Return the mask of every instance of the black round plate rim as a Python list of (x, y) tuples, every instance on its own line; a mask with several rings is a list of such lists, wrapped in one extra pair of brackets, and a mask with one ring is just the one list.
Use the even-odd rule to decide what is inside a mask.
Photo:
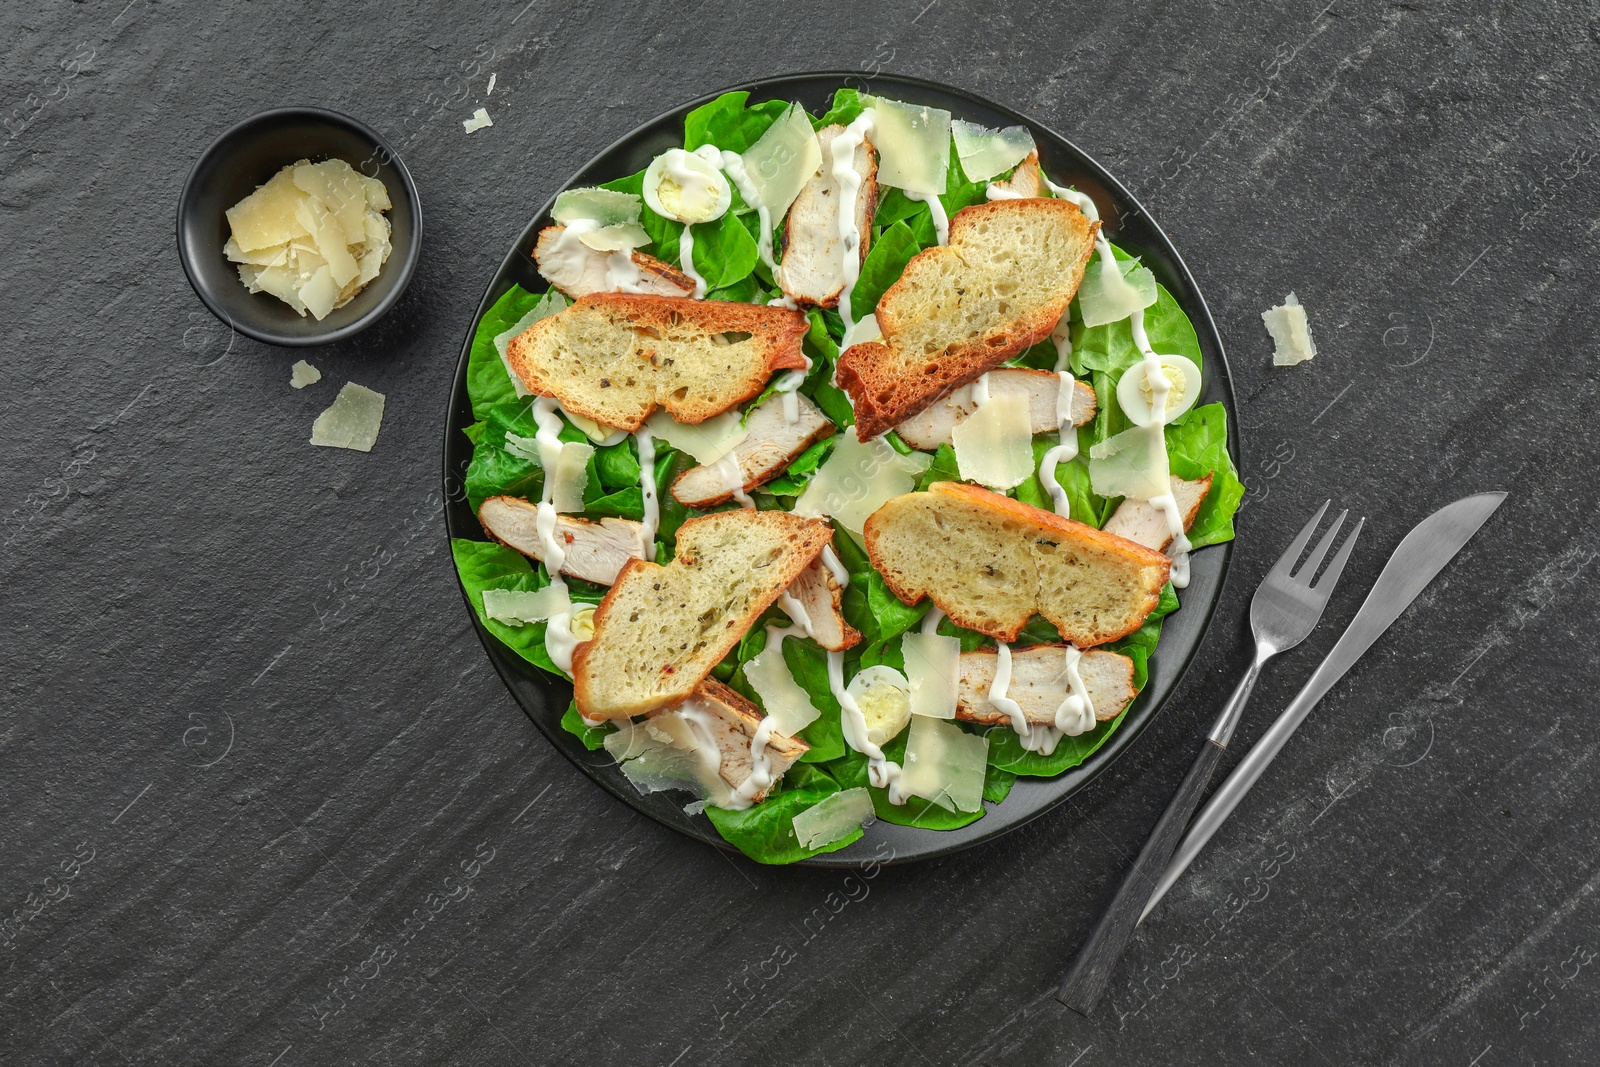
[[(391, 310), (408, 288), (421, 254), (422, 218), (420, 198), (413, 179), (403, 160), (373, 128), (344, 113), (312, 105), (291, 105), (264, 110), (238, 121), (219, 134), (198, 156), (188, 172), (176, 207), (175, 232), (181, 266), (189, 283), (203, 304), (226, 326), (257, 341), (285, 348), (311, 348), (339, 342), (366, 330)], [(212, 296), (197, 274), (184, 237), (185, 223), (198, 192), (198, 179), (207, 162), (235, 137), (263, 124), (295, 118), (313, 118), (343, 127), (372, 143), (400, 176), (413, 219), (413, 237), (401, 261), (393, 265), (400, 275), (392, 289), (360, 318), (325, 333), (294, 335), (277, 333), (233, 318)]]
[[(1225, 404), (1229, 449), (1237, 469), (1245, 467), (1231, 369), (1213, 317), (1192, 275), (1168, 237), (1136, 197), (1092, 157), (1046, 124), (967, 90), (916, 77), (882, 73), (865, 80), (859, 71), (806, 71), (743, 82), (706, 94), (643, 122), (593, 156), (531, 216), (489, 284), (465, 335), (446, 412), (443, 457), (444, 522), (446, 541), (462, 536), (483, 539), (475, 518), (459, 527), (454, 512), (467, 510), (461, 476), (453, 467), (452, 454), (459, 451), (457, 413), (471, 410), (466, 394), (466, 371), (478, 322), (511, 283), (505, 280), (548, 215), (559, 192), (611, 155), (667, 121), (680, 121), (690, 111), (728, 92), (747, 91), (757, 98), (792, 97), (783, 90), (804, 82), (829, 81), (836, 88), (851, 85), (867, 91), (871, 82), (919, 90), (985, 108), (1052, 140), (1112, 194), (1124, 220), (1142, 219), (1153, 235), (1160, 260), (1165, 273), (1178, 279), (1183, 295), (1173, 292), (1194, 327), (1211, 371), (1204, 392)], [(1178, 664), (1171, 663), (1173, 650), (1166, 639), (1156, 653), (1169, 676), (1160, 693), (1154, 695), (1157, 657), (1150, 658), (1151, 677), (1115, 733), (1082, 763), (1052, 778), (1017, 777), (1012, 793), (1023, 787), (1059, 790), (1030, 811), (997, 821), (1009, 800), (986, 807), (984, 818), (952, 831), (922, 830), (923, 845), (909, 852), (863, 851), (875, 828), (913, 829), (879, 821), (847, 849), (811, 857), (789, 866), (849, 869), (934, 859), (996, 840), (1057, 807), (1094, 780), (1142, 735), (1186, 677), (1214, 619), (1231, 568), (1233, 541), (1205, 548), (1195, 561), (1217, 573), (1207, 602), (1184, 605), (1167, 623), (1182, 616), (1195, 621), (1194, 633)], [(493, 667), (528, 718), (575, 767), (626, 805), (663, 826), (738, 856), (739, 850), (720, 837), (703, 815), (691, 823), (678, 822), (681, 793), (638, 795), (605, 752), (591, 753), (558, 723), (568, 698), (555, 711), (536, 712), (518, 689), (531, 680), (548, 694), (554, 686), (569, 694), (570, 686), (526, 664), (483, 627), (456, 572), (461, 601)], [(651, 803), (668, 796), (675, 799), (668, 807)]]

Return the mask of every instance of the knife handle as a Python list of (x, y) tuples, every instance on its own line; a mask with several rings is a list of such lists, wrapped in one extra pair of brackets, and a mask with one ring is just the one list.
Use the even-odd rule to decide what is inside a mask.
[(1090, 1015), (1107, 987), (1112, 973), (1136, 927), (1141, 912), (1180, 839), (1225, 749), (1208, 739), (1147, 840), (1136, 861), (1127, 872), (1113, 900), (1078, 953), (1057, 994), (1057, 1000), (1085, 1017)]

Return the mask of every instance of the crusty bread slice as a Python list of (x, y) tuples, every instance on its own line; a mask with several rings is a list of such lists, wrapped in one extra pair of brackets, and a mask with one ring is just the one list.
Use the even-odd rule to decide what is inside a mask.
[[(1170, 529), (1164, 516), (1146, 501), (1125, 499), (1105, 524), (1104, 529), (1159, 552), (1165, 552), (1172, 539)], [(1191, 529), (1212, 482), (1212, 476), (1208, 475), (1199, 481), (1171, 477), (1171, 489), (1186, 533)]]
[[(1054, 432), (1060, 426), (1057, 406), (1062, 377), (1054, 372), (1024, 368), (1002, 368), (988, 373), (988, 387), (991, 396), (1020, 395), (1027, 401), (1031, 434)], [(932, 451), (941, 444), (952, 443), (952, 432), (956, 425), (972, 414), (977, 407), (969, 389), (957, 389), (894, 428), (900, 437), (914, 448)], [(1081, 425), (1093, 418), (1096, 410), (1096, 400), (1093, 389), (1083, 382), (1073, 381), (1069, 410), (1071, 425)]]
[[(730, 688), (708, 677), (693, 694), (680, 704), (650, 712), (645, 721), (684, 710), (698, 710), (706, 713), (711, 737), (719, 757), (718, 775), (732, 788), (737, 789), (744, 784), (753, 768), (751, 742), (765, 715), (761, 708)], [(773, 730), (766, 742), (766, 753), (774, 784), (810, 747), (804, 742)], [(771, 786), (750, 798), (754, 802), (760, 802), (770, 790)]]
[[(1029, 724), (1050, 724), (1068, 692), (1063, 645), (1039, 645), (1011, 649), (1012, 675), (1006, 695), (1017, 702)], [(1136, 694), (1133, 661), (1123, 654), (1093, 649), (1083, 654), (1077, 665), (1097, 721), (1113, 719)], [(956, 719), (985, 724), (1010, 724), (1010, 716), (988, 700), (998, 659), (994, 648), (983, 648), (961, 654)]]
[(1037, 151), (1034, 150), (1016, 167), (1010, 179), (993, 182), (990, 184), (1004, 193), (1012, 194), (1012, 198), (1033, 198), (1045, 195)]
[[(820, 646), (831, 651), (842, 651), (858, 644), (862, 635), (846, 622), (842, 614), (842, 589), (819, 555), (796, 579), (787, 591), (805, 614), (807, 619), (792, 619), (793, 624), (803, 627)], [(779, 605), (787, 611), (787, 604), (781, 600)]]
[[(845, 283), (843, 239), (839, 223), (841, 190), (833, 175), (833, 141), (845, 128), (836, 124), (817, 131), (822, 154), (821, 168), (802, 188), (791, 207), (784, 233), (784, 252), (776, 278), (784, 292), (797, 303), (835, 308)], [(858, 255), (864, 263), (871, 241), (871, 223), (877, 204), (876, 154), (870, 141), (864, 139), (855, 151), (852, 164), (861, 181), (855, 200), (855, 223), (860, 236)]]
[[(539, 274), (573, 300), (597, 292), (613, 291), (610, 280), (610, 255), (584, 246), (577, 256), (556, 257), (553, 253), (565, 229), (558, 225), (541, 229), (533, 254)], [(695, 283), (681, 270), (653, 256), (635, 250), (630, 256), (639, 273), (637, 284), (639, 292), (651, 295), (690, 297), (695, 293)]]
[(733, 302), (594, 292), (559, 313), (538, 321), (508, 343), (507, 360), (531, 393), (558, 399), (566, 410), (611, 427), (635, 431), (658, 406), (682, 423), (700, 423), (759, 393), (776, 369), (805, 369), (801, 340), (809, 326), (806, 316), (794, 310)]
[(1122, 538), (972, 485), (939, 481), (923, 492), (894, 497), (867, 519), (863, 535), (871, 562), (897, 597), (911, 605), (928, 596), (957, 624), (1005, 641), (1014, 641), (1029, 618), (1038, 613), (1056, 626), (1064, 639), (1080, 647), (1097, 646), (1135, 631), (1156, 606), (1171, 567), (1167, 557)]
[(786, 512), (742, 509), (707, 515), (684, 523), (677, 533), (677, 556), (667, 566), (636, 560), (628, 563), (596, 611), (594, 638), (578, 645), (573, 658), (574, 693), (580, 713), (591, 719), (630, 717), (678, 702), (693, 692), (756, 620), (828, 544), (833, 533), (826, 520), (805, 519)]
[[(586, 581), (606, 585), (612, 584), (629, 559), (644, 559), (651, 550), (642, 523), (614, 517), (593, 521), (562, 514), (557, 516), (556, 536), (561, 538), (565, 554), (561, 572)], [(492, 539), (536, 560), (543, 560), (544, 548), (536, 527), (538, 508), (528, 501), (514, 496), (496, 496), (485, 499), (478, 512), (479, 523)]]
[[(737, 464), (739, 488), (747, 492), (775, 478), (810, 445), (832, 434), (834, 426), (809, 397), (794, 392), (789, 400), (782, 394), (775, 394), (747, 413), (745, 419), (747, 434), (732, 450), (733, 462)], [(692, 467), (677, 478), (670, 489), (674, 497), (688, 506), (704, 510), (731, 499), (734, 487), (718, 463)], [(792, 423), (787, 419), (786, 406), (789, 401), (795, 403), (797, 419)]]
[(883, 338), (850, 346), (838, 359), (837, 380), (854, 402), (858, 440), (867, 440), (912, 417), (955, 388), (968, 383), (1050, 335), (1077, 290), (1100, 226), (1064, 199), (999, 200), (963, 208), (950, 222), (948, 245), (918, 252), (881, 298), (875, 311)]

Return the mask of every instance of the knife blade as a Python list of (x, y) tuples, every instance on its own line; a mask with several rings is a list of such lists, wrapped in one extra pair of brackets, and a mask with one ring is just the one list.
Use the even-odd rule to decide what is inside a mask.
[(1463, 498), (1433, 513), (1412, 529), (1400, 543), (1349, 626), (1306, 684), (1195, 817), (1139, 918), (1142, 922), (1225, 821), (1317, 703), (1396, 620), (1428, 584), (1456, 556), (1506, 498), (1505, 492), (1489, 492)]

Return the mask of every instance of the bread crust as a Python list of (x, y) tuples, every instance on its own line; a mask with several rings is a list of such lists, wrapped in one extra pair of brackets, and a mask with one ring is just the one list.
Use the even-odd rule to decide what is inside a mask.
[[(775, 371), (807, 367), (800, 343), (810, 327), (806, 316), (797, 310), (732, 302), (634, 294), (595, 293), (580, 298), (563, 311), (536, 322), (508, 343), (507, 360), (530, 393), (558, 399), (566, 410), (611, 427), (635, 431), (656, 408), (665, 409), (677, 422), (700, 423), (758, 394)], [(666, 330), (679, 330), (686, 324), (706, 337), (707, 356), (715, 358), (713, 336), (728, 333), (748, 333), (758, 341), (763, 359), (724, 379), (723, 391), (706, 403), (669, 395), (654, 397), (642, 412), (609, 410), (569, 384), (547, 376), (539, 358), (539, 348), (547, 334), (553, 336), (598, 311), (612, 326), (637, 332), (638, 372), (661, 371), (653, 362), (649, 338)]]
[[(638, 559), (629, 559), (600, 603), (594, 616), (594, 637), (577, 645), (573, 655), (574, 698), (581, 713), (591, 718), (631, 717), (682, 701), (709, 676), (711, 669), (736, 645), (756, 620), (832, 540), (832, 527), (825, 519), (804, 519), (789, 512), (741, 510), (701, 516), (687, 521), (678, 530), (679, 555), (665, 566)], [(746, 521), (789, 526), (788, 534), (797, 539), (790, 550), (772, 564), (777, 568), (769, 577), (770, 594), (754, 598), (742, 615), (725, 620), (717, 637), (696, 657), (706, 665), (703, 672), (675, 680), (675, 695), (624, 702), (597, 703), (607, 680), (593, 676), (589, 661), (606, 634), (610, 613), (623, 598), (631, 593), (634, 582), (650, 582), (675, 567), (680, 569), (694, 563), (693, 546), (697, 526), (732, 521)], [(639, 657), (649, 657), (649, 649), (638, 649)]]
[(963, 208), (950, 221), (948, 245), (925, 249), (911, 258), (900, 278), (880, 298), (875, 314), (884, 338), (852, 346), (840, 355), (837, 367), (837, 383), (849, 394), (854, 405), (858, 440), (865, 441), (881, 434), (1049, 336), (1070, 303), (1093, 250), (1100, 223), (1089, 221), (1079, 260), (1067, 267), (1075, 281), (1059, 297), (1005, 324), (1001, 329), (945, 346), (931, 372), (908, 375), (893, 349), (899, 325), (897, 306), (915, 294), (920, 274), (936, 271), (941, 260), (958, 253), (965, 232), (982, 222), (1019, 211), (1082, 214), (1075, 206), (1061, 199), (999, 200)]
[[(1107, 631), (1079, 647), (1090, 647), (1117, 640), (1138, 629), (1159, 602), (1160, 591), (1170, 575), (1171, 562), (1165, 555), (1118, 536), (1015, 500), (976, 485), (938, 481), (929, 487), (928, 494), (985, 508), (1028, 528), (1035, 538), (1069, 540), (1091, 545), (1125, 560), (1132, 566), (1158, 568), (1161, 578), (1139, 591), (1140, 599), (1131, 612), (1131, 622), (1120, 630)], [(908, 588), (898, 581), (884, 562), (877, 543), (894, 518), (893, 505), (914, 493), (891, 500), (866, 520), (862, 535), (869, 558), (891, 591), (906, 605), (915, 605), (926, 595), (957, 625), (1009, 642), (1014, 641), (1028, 621), (1026, 616), (1007, 629), (990, 624), (957, 603), (932, 592)], [(1060, 629), (1061, 622), (1050, 619)], [(1038, 613), (1050, 618), (1043, 610)]]

